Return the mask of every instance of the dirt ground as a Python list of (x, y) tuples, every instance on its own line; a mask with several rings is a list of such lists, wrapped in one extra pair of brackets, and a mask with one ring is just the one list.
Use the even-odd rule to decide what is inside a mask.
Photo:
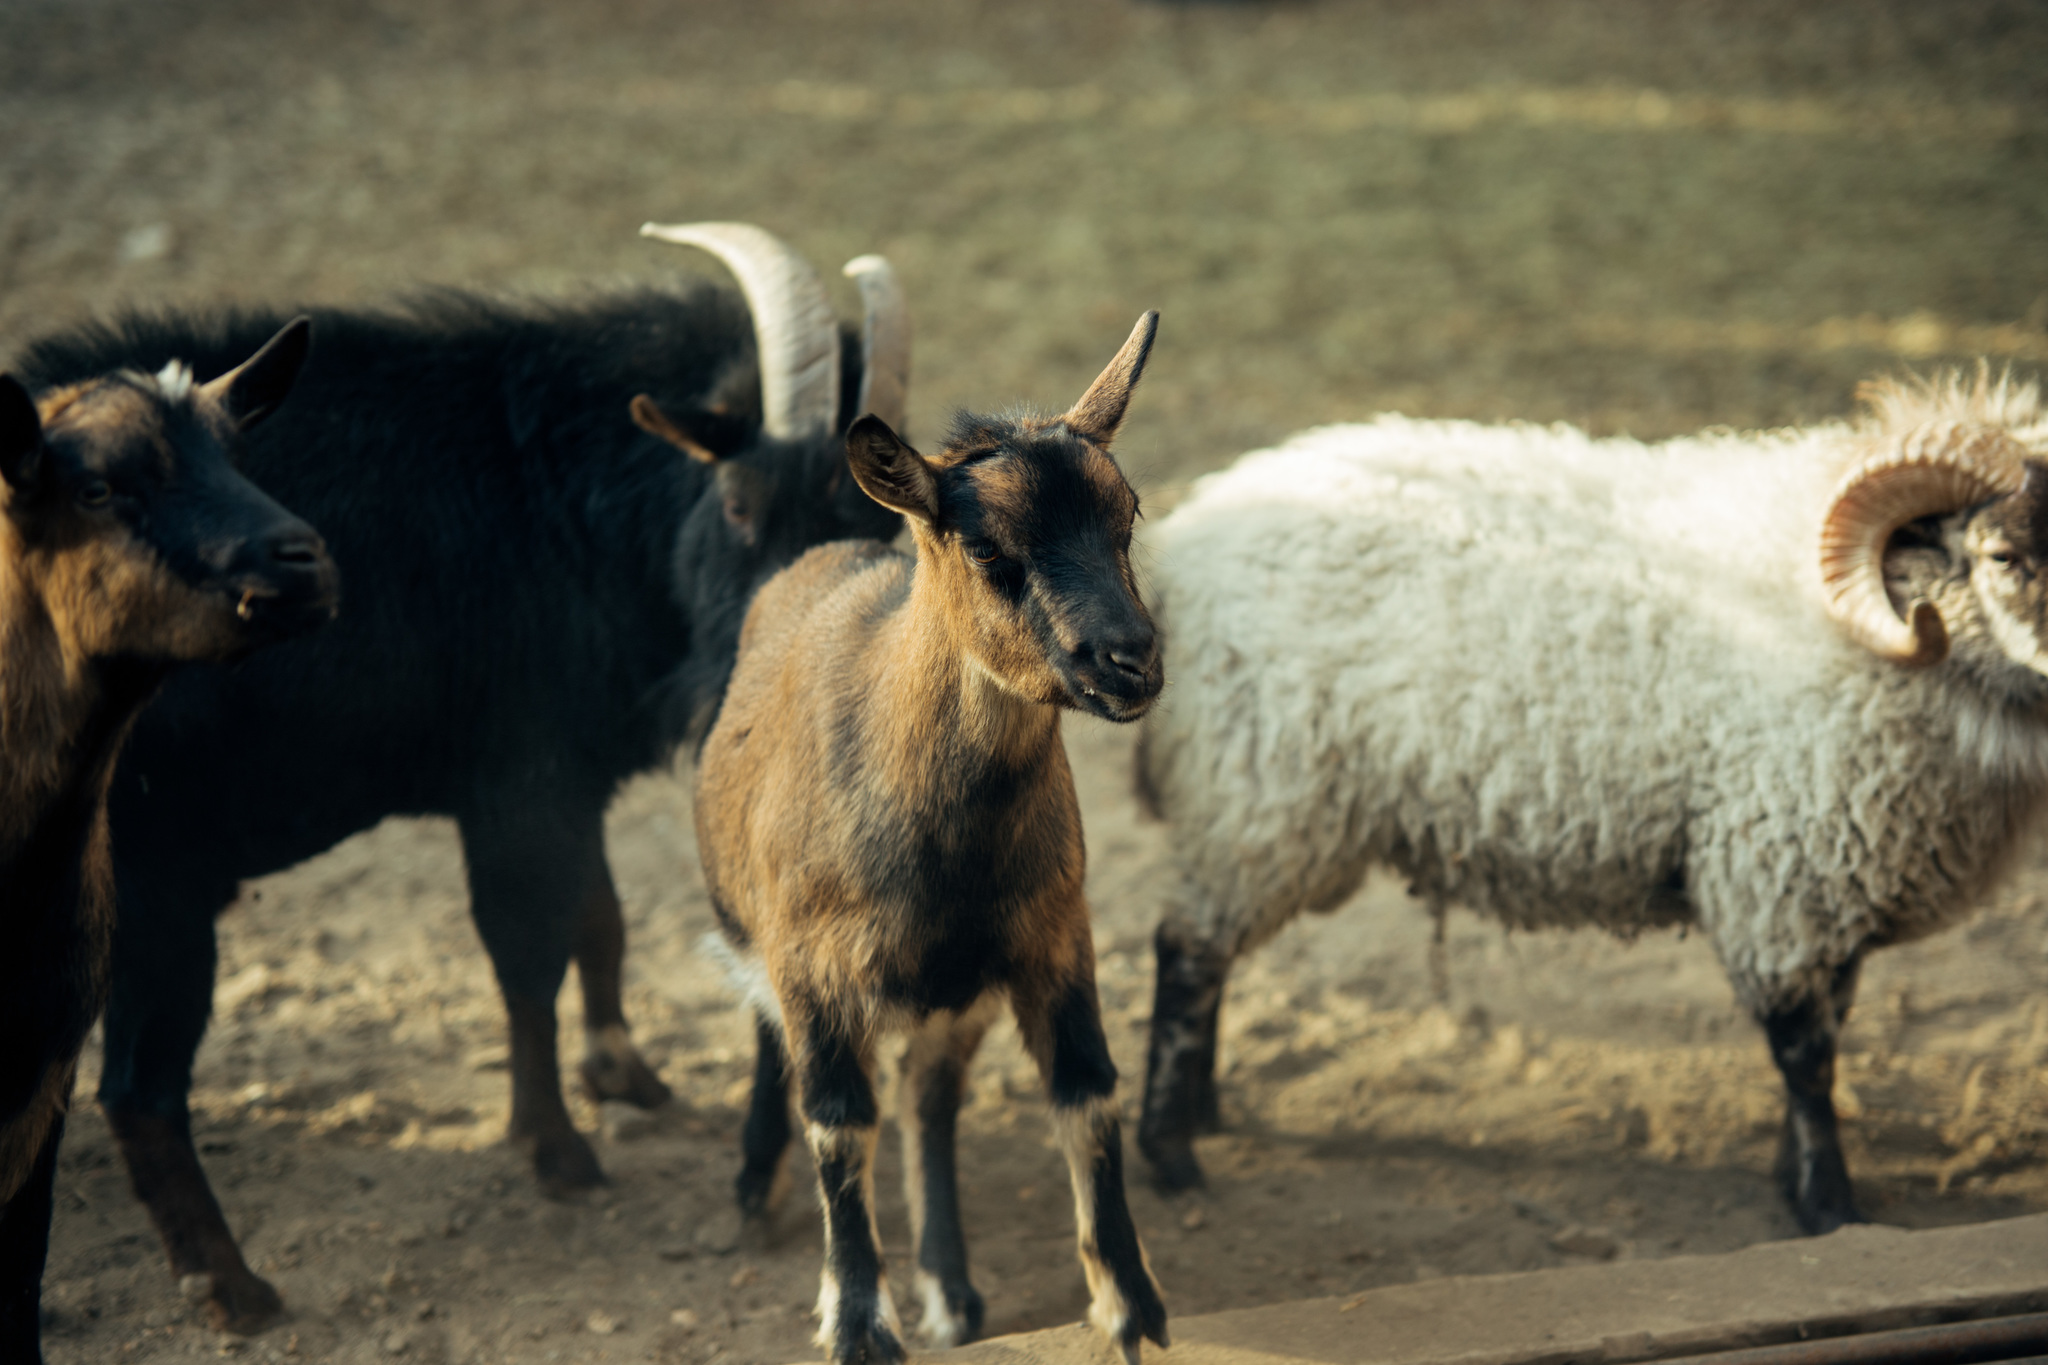
[[(1432, 3), (1153, 4), (1124, 0), (756, 0), (315, 4), (308, 0), (0, 0), (0, 357), (33, 334), (129, 301), (369, 300), (420, 282), (537, 290), (705, 267), (633, 234), (642, 219), (744, 218), (770, 225), (824, 266), (880, 249), (904, 271), (919, 330), (912, 435), (931, 435), (951, 406), (1071, 400), (1146, 306), (1164, 310), (1162, 337), (1120, 450), (1155, 510), (1198, 473), (1296, 427), (1380, 411), (1571, 422), (1647, 435), (1833, 416), (1871, 372), (1989, 355), (2033, 370), (2048, 360), (2048, 9), (2038, 4)], [(806, 1359), (820, 1238), (801, 1186), (769, 1243), (720, 1252), (751, 1034), (697, 941), (708, 928), (683, 781), (656, 774), (629, 787), (613, 812), (610, 849), (633, 931), (629, 1004), (641, 1042), (681, 1098), (650, 1123), (581, 1108), (615, 1183), (583, 1202), (547, 1203), (501, 1138), (507, 1109), (502, 1012), (465, 911), (458, 843), (444, 821), (396, 819), (293, 872), (251, 885), (224, 923), (215, 1028), (199, 1058), (195, 1126), (229, 1219), (294, 1316), (251, 1341), (211, 1334), (180, 1299), (94, 1105), (81, 1104), (65, 1149), (47, 1293), (53, 1363), (240, 1357), (266, 1361), (784, 1361)], [(1521, 937), (1454, 915), (1438, 991), (1426, 920), (1393, 885), (1376, 885), (1341, 914), (1297, 926), (1239, 971), (1226, 1015), (1225, 1134), (1203, 1142), (1212, 1190), (1170, 1202), (1140, 1188), (1133, 1207), (1174, 1312), (1221, 1309), (1438, 1275), (1733, 1248), (1795, 1232), (1766, 1178), (1780, 1095), (1764, 1050), (1700, 940)], [(1964, 927), (1873, 961), (1842, 1062), (1849, 1157), (1873, 1217), (1913, 1227), (2048, 1210), (2047, 852)], [(993, 1333), (1074, 1321), (1085, 1309), (1062, 1171), (1027, 1064), (1007, 1034), (986, 1049), (962, 1136), (965, 1216)], [(1088, 827), (1106, 1012), (1126, 1077), (1140, 1074), (1164, 855), (1126, 792), (1131, 734), (1086, 721), (1068, 726)], [(907, 1233), (890, 1176), (881, 1225), (902, 1284)], [(564, 996), (564, 1055), (580, 1053), (573, 986)]]

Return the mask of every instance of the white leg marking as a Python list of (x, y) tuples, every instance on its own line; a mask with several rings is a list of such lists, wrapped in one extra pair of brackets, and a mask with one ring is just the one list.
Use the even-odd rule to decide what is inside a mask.
[(1056, 1138), (1069, 1167), (1076, 1213), (1078, 1252), (1091, 1293), (1090, 1320), (1114, 1345), (1120, 1345), (1130, 1318), (1129, 1306), (1099, 1251), (1095, 1233), (1094, 1168), (1109, 1126), (1119, 1119), (1113, 1095), (1070, 1108), (1054, 1108), (1053, 1121)]

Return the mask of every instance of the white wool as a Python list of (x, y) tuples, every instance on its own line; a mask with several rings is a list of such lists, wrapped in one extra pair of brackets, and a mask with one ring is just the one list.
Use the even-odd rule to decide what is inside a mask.
[[(1395, 865), (1424, 897), (1461, 903), (1516, 926), (1597, 924), (1626, 935), (1657, 924), (1696, 922), (1713, 939), (1745, 1004), (1762, 1009), (1796, 998), (1868, 944), (1921, 936), (1972, 908), (2048, 784), (2048, 729), (2039, 710), (1985, 684), (1991, 623), (1958, 618), (1977, 600), (1963, 586), (1941, 601), (1958, 657), (1917, 672), (1881, 661), (1856, 645), (1822, 610), (1816, 535), (1830, 492), (1873, 435), (1845, 424), (1773, 433), (1710, 433), (1654, 445), (1549, 428), (1387, 418), (1309, 431), (1207, 478), (1147, 537), (1171, 685), (1147, 722), (1146, 775), (1172, 825), (1185, 883), (1170, 921), (1189, 943), (1236, 954), (1266, 938), (1297, 912), (1335, 908), (1375, 862)], [(1989, 402), (2037, 449), (2044, 437), (2029, 391), (2000, 385)], [(1966, 390), (1879, 396), (1894, 409), (1970, 405)]]

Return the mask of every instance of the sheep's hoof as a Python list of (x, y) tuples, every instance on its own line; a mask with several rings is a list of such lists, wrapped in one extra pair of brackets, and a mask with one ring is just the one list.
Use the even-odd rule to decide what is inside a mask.
[(1155, 1187), (1165, 1193), (1175, 1193), (1203, 1187), (1206, 1179), (1188, 1138), (1179, 1136), (1167, 1137), (1141, 1134), (1139, 1141), (1140, 1150), (1151, 1165)]

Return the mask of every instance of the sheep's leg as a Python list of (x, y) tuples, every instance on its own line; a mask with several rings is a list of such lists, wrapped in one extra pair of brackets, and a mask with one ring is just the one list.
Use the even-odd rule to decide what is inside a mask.
[(1859, 963), (1853, 961), (1838, 970), (1826, 997), (1810, 997), (1761, 1016), (1772, 1053), (1787, 1087), (1788, 1105), (1776, 1171), (1797, 1220), (1806, 1232), (1827, 1233), (1844, 1224), (1865, 1221), (1854, 1205), (1852, 1187), (1839, 1142), (1838, 1123), (1832, 1100), (1838, 1035), (1853, 998)]
[(971, 1283), (957, 1187), (955, 1151), (957, 1112), (963, 1096), (966, 1071), (987, 1029), (988, 1009), (985, 1002), (960, 1015), (934, 1014), (913, 1037), (902, 1058), (899, 1091), (899, 1125), (902, 1142), (905, 1189), (916, 1239), (916, 1282), (924, 1308), (920, 1331), (933, 1348), (945, 1348), (976, 1340), (984, 1319), (984, 1300)]
[(590, 883), (588, 858), (602, 859), (601, 812), (569, 812), (547, 793), (499, 790), (487, 808), (463, 812), (458, 819), (468, 870), (472, 917), (496, 971), (510, 1022), (511, 1138), (531, 1146), (534, 1172), (546, 1191), (561, 1192), (599, 1186), (605, 1178), (593, 1150), (572, 1123), (563, 1100), (558, 1053), (555, 1002), (582, 926), (583, 894)]
[(594, 1100), (623, 1100), (643, 1109), (654, 1109), (669, 1102), (673, 1093), (635, 1049), (623, 1011), (622, 985), (625, 932), (622, 910), (603, 853), (601, 823), (585, 833), (596, 837), (581, 861), (586, 881), (575, 957), (584, 1006), (587, 1053), (578, 1067), (587, 1091)]
[(40, 1297), (53, 1211), (56, 1159), (65, 1120), (61, 1110), (49, 1127), (24, 1182), (0, 1209), (0, 1359), (38, 1365), (43, 1358), (40, 1352)]
[(785, 1182), (786, 1153), (792, 1135), (787, 1085), (787, 1066), (780, 1031), (773, 1021), (756, 1014), (757, 1062), (749, 1109), (741, 1134), (743, 1166), (735, 1184), (741, 1213), (749, 1219), (766, 1214), (779, 1199)]
[(807, 1140), (817, 1170), (825, 1224), (825, 1260), (817, 1309), (820, 1325), (816, 1339), (836, 1365), (886, 1365), (906, 1359), (901, 1328), (887, 1282), (873, 1211), (873, 1159), (878, 1130), (878, 1113), (871, 1075), (871, 1059), (855, 1042), (820, 1019), (799, 1023), (786, 1000), (783, 1015), (794, 1036), (801, 1036), (799, 1070)]
[(1220, 1007), (1230, 959), (1218, 951), (1185, 946), (1179, 936), (1163, 923), (1155, 936), (1157, 971), (1144, 1100), (1137, 1143), (1153, 1167), (1156, 1183), (1172, 1192), (1199, 1186), (1205, 1181), (1191, 1141), (1197, 1133), (1216, 1131), (1220, 1124), (1215, 1072)]
[(1114, 1094), (1118, 1074), (1106, 1045), (1094, 981), (1092, 947), (1079, 954), (1084, 973), (1053, 994), (1049, 1007), (1027, 997), (1014, 999), (1020, 1030), (1044, 1078), (1052, 1104), (1054, 1132), (1068, 1163), (1075, 1201), (1079, 1255), (1091, 1290), (1090, 1321), (1135, 1365), (1141, 1337), (1167, 1346), (1166, 1312), (1128, 1208), (1124, 1186), (1120, 1120)]

